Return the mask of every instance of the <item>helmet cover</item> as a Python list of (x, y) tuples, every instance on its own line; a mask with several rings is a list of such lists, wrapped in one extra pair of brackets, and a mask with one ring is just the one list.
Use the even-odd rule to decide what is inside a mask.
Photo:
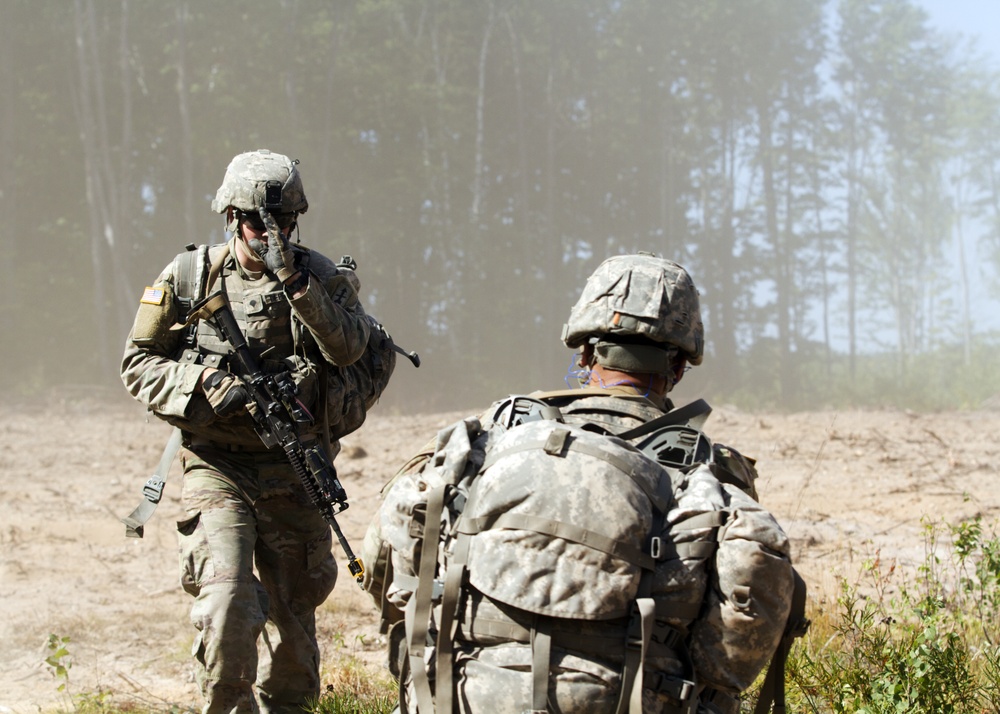
[(704, 330), (700, 313), (698, 292), (688, 272), (677, 263), (645, 253), (613, 256), (603, 262), (589, 278), (563, 329), (563, 341), (570, 348), (577, 348), (592, 338), (618, 344), (652, 345), (660, 349), (674, 348), (693, 365), (701, 364), (704, 350)]
[(266, 150), (257, 150), (240, 154), (233, 158), (227, 169), (222, 183), (211, 205), (213, 211), (224, 214), (230, 206), (248, 213), (255, 213), (264, 206), (272, 213), (304, 213), (308, 207), (297, 165), (298, 161)]

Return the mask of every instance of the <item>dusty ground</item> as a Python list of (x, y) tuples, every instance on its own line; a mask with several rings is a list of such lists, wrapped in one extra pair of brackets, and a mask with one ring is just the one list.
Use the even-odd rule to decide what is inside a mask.
[[(48, 711), (67, 706), (71, 695), (106, 693), (141, 710), (186, 710), (199, 702), (188, 655), (193, 631), (187, 621), (188, 598), (178, 586), (173, 528), (179, 512), (178, 464), (174, 464), (165, 497), (142, 540), (126, 539), (118, 518), (135, 507), (140, 485), (155, 466), (169, 429), (125, 399), (71, 399), (47, 410), (9, 404), (0, 409), (0, 714)], [(834, 590), (839, 572), (852, 577), (861, 561), (877, 552), (907, 568), (924, 561), (923, 517), (953, 522), (980, 514), (991, 524), (1000, 512), (998, 481), (1000, 412), (918, 415), (896, 411), (753, 414), (718, 407), (709, 421), (709, 434), (759, 459), (761, 500), (777, 515), (792, 538), (800, 569), (806, 574), (814, 599)], [(348, 538), (358, 551), (381, 486), (401, 462), (457, 414), (411, 417), (385, 415), (375, 410), (362, 430), (348, 439), (338, 467), (353, 505), (339, 518)], [(319, 616), (325, 662), (343, 663), (355, 658), (378, 670), (382, 647), (371, 605), (351, 579), (343, 576)], [(49, 634), (69, 638), (68, 678), (65, 692), (44, 662)]]

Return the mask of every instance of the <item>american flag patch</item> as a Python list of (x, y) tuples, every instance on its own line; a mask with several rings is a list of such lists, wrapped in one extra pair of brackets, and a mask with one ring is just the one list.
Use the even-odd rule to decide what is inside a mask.
[(140, 302), (145, 304), (160, 305), (163, 303), (164, 294), (164, 290), (161, 288), (146, 287), (141, 298)]

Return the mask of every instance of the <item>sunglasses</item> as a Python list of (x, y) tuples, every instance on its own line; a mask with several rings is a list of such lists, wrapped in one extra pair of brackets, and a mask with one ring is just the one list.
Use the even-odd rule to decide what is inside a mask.
[[(255, 231), (260, 232), (266, 231), (266, 227), (262, 219), (258, 213), (250, 213), (241, 211), (239, 215), (240, 219), (251, 226)], [(276, 213), (271, 214), (280, 229), (284, 230), (296, 222), (297, 213)]]

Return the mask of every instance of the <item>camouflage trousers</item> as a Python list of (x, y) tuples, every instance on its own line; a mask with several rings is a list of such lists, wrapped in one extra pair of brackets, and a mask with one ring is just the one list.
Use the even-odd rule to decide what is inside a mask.
[(198, 631), (191, 651), (199, 664), (198, 679), (205, 698), (203, 714), (300, 713), (302, 705), (319, 694), (319, 652), (315, 634), (315, 610), (333, 590), (338, 570), (331, 552), (331, 530), (312, 505), (282, 453), (226, 452), (201, 447), (183, 452), (184, 479), (183, 500), (187, 518), (178, 523), (181, 578), (184, 589), (195, 598), (189, 619)]

